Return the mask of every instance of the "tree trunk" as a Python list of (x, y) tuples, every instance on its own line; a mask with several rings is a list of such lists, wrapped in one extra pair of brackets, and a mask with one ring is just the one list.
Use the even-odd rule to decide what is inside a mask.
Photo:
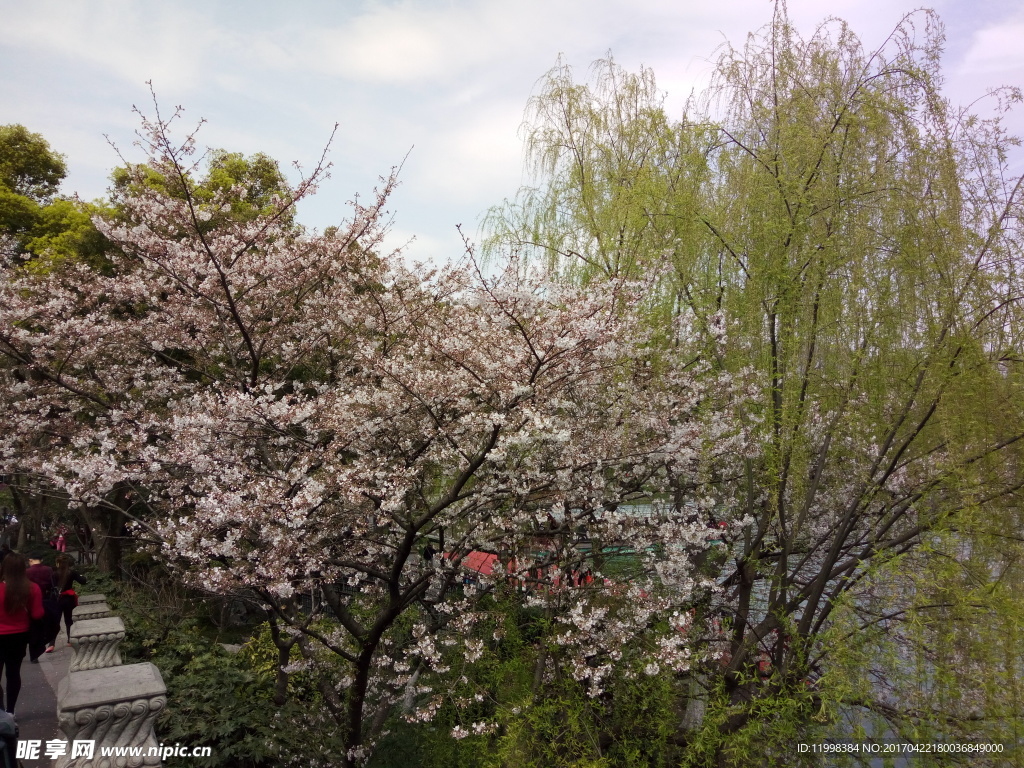
[(120, 510), (107, 507), (84, 507), (81, 512), (92, 534), (96, 557), (96, 564), (100, 571), (112, 574), (116, 577), (120, 577), (121, 565), (123, 530), (126, 518)]
[(364, 646), (356, 662), (353, 682), (349, 692), (348, 713), (348, 732), (346, 740), (346, 754), (342, 756), (344, 768), (355, 768), (362, 762), (361, 757), (363, 749), (363, 731), (362, 722), (370, 671), (376, 646), (375, 641), (372, 645)]
[(291, 650), (297, 638), (283, 636), (276, 620), (272, 613), (268, 620), (273, 643), (278, 651), (278, 657), (273, 701), (279, 708), (287, 702), (287, 692), (290, 675), (286, 670), (290, 663)]
[[(19, 488), (15, 483), (10, 483), (9, 488), (19, 522), (17, 543), (15, 549), (20, 551), (31, 545), (37, 545), (42, 542), (41, 519), (46, 502), (45, 496), (26, 492), (23, 488)], [(13, 479), (17, 480), (17, 476)]]

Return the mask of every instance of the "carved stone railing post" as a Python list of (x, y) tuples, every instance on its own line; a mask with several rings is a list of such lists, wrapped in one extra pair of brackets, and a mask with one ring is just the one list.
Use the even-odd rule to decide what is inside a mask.
[[(158, 743), (152, 727), (166, 705), (166, 688), (158, 669), (149, 662), (73, 672), (63, 680), (58, 689), (58, 723), (68, 742), (92, 740), (95, 744), (92, 758), (72, 757), (70, 751), (57, 760), (57, 768), (113, 768), (117, 766), (161, 766)], [(139, 748), (141, 754), (134, 756), (102, 756), (103, 747)]]
[(106, 602), (95, 602), (84, 604), (80, 601), (78, 606), (73, 609), (72, 616), (73, 622), (104, 618), (113, 616), (112, 611)]
[[(71, 748), (56, 761), (57, 768), (156, 768), (162, 764), (154, 728), (155, 721), (166, 706), (166, 689), (158, 668), (149, 663), (123, 665), (118, 646), (125, 636), (125, 628), (121, 619), (113, 615), (103, 595), (79, 596), (79, 604), (74, 610), (69, 642), (74, 652), (67, 675), (58, 687), (58, 723), (70, 747), (75, 742), (93, 742), (92, 757), (76, 756)], [(126, 748), (139, 754), (103, 755), (104, 748)]]
[(108, 667), (120, 666), (122, 662), (119, 651), (119, 645), (126, 635), (123, 621), (117, 617), (104, 618), (75, 621), (71, 628), (69, 644), (73, 650), (73, 656), (69, 666), (69, 672), (73, 672)]

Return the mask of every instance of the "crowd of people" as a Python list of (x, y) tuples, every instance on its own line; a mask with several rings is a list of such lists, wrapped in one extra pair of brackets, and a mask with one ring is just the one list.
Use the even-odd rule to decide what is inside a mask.
[(73, 557), (62, 550), (57, 555), (53, 567), (46, 565), (36, 551), (26, 555), (11, 551), (5, 541), (0, 547), (0, 664), (5, 680), (5, 690), (0, 690), (0, 706), (13, 716), (21, 688), (21, 666), (27, 650), (31, 663), (38, 663), (40, 655), (54, 651), (62, 620), (69, 641), (73, 610), (79, 602), (74, 586), (86, 583), (86, 578), (76, 570)]

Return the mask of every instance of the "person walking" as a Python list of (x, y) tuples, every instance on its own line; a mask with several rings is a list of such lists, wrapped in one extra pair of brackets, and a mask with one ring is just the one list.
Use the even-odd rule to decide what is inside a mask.
[[(75, 583), (83, 585), (87, 583), (86, 577), (74, 570), (74, 560), (70, 555), (62, 554), (56, 558), (56, 573), (54, 577), (54, 582), (56, 586), (58, 605), (63, 616), (68, 641), (70, 644), (70, 628), (73, 623), (72, 614), (74, 609), (78, 604), (78, 597), (74, 587)], [(59, 631), (59, 622), (52, 639), (54, 642)], [(48, 650), (52, 650), (54, 643), (50, 641)]]
[(44, 599), (53, 588), (53, 569), (49, 566), (43, 563), (41, 558), (36, 556), (30, 555), (28, 558), (28, 566), (26, 570), (26, 577), (38, 586)]
[(44, 610), (44, 615), (41, 621), (33, 625), (29, 635), (28, 649), (31, 663), (36, 663), (41, 654), (53, 651), (53, 643), (60, 629), (60, 610), (55, 592), (55, 575), (51, 567), (42, 563), (41, 558), (29, 556), (26, 576), (32, 583), (39, 587)]
[(28, 642), (30, 621), (43, 619), (42, 593), (38, 585), (27, 579), (25, 558), (21, 554), (12, 553), (5, 558), (0, 569), (2, 573), (0, 580), (0, 660), (6, 680), (6, 712), (14, 715), (21, 686), (21, 666)]

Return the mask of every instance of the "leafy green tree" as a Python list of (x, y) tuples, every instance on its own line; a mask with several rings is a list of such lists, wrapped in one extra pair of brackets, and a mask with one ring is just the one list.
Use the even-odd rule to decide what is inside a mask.
[(93, 216), (114, 216), (115, 212), (107, 203), (100, 201), (89, 203), (68, 199), (57, 199), (39, 210), (35, 223), (23, 239), (25, 251), (34, 257), (33, 269), (48, 269), (54, 260), (78, 260), (98, 270), (109, 269), (108, 250), (113, 246), (93, 225)]
[(13, 239), (19, 234), (31, 228), (37, 220), (39, 207), (30, 198), (16, 193), (4, 185), (0, 185), (0, 223), (3, 227), (4, 234)]
[[(1022, 709), (1010, 696), (977, 695), (979, 647), (997, 647), (983, 662), (992, 679), (1009, 679), (1020, 669), (1020, 640), (1005, 630), (1024, 613), (1009, 584), (1020, 584), (1020, 440), (1024, 433), (1021, 384), (1021, 181), (1007, 166), (1015, 142), (998, 124), (953, 107), (941, 94), (941, 24), (929, 11), (906, 16), (880, 48), (870, 52), (842, 21), (829, 21), (805, 39), (796, 33), (779, 3), (774, 21), (739, 49), (724, 48), (711, 89), (688, 103), (681, 119), (668, 118), (651, 72), (625, 73), (610, 60), (596, 63), (591, 84), (582, 84), (560, 63), (530, 105), (526, 123), (527, 153), (538, 182), (489, 216), (491, 254), (510, 247), (558, 266), (566, 280), (583, 283), (623, 276), (660, 275), (660, 288), (650, 299), (650, 322), (667, 329), (680, 314), (726, 340), (721, 351), (707, 350), (723, 371), (751, 370), (759, 382), (748, 418), (760, 434), (760, 451), (736, 477), (715, 487), (722, 508), (745, 512), (747, 526), (722, 534), (728, 553), (715, 570), (722, 593), (699, 609), (721, 632), (722, 665), (703, 670), (705, 717), (687, 735), (692, 764), (742, 765), (788, 760), (795, 731), (856, 711), (881, 716), (893, 733), (965, 738), (999, 722), (1004, 734), (1021, 725)], [(875, 684), (868, 648), (949, 644), (955, 634), (958, 652), (908, 655), (886, 667), (887, 684)], [(940, 579), (940, 560), (956, 562), (992, 599), (965, 599), (967, 584)], [(896, 576), (915, 573), (915, 589), (901, 592)], [(974, 702), (970, 710), (952, 703), (956, 689)], [(996, 93), (1006, 104), (1020, 99), (1019, 91)], [(918, 690), (916, 702), (890, 694)], [(958, 629), (939, 630), (943, 615)]]
[(107, 263), (104, 254), (111, 244), (93, 227), (92, 216), (113, 213), (107, 204), (101, 202), (89, 203), (58, 196), (59, 187), (66, 175), (67, 169), (63, 156), (55, 152), (44, 138), (20, 125), (0, 126), (0, 237), (4, 237), (9, 255), (29, 256), (35, 270), (47, 270), (52, 260), (78, 259), (96, 268), (102, 268)]
[(40, 134), (32, 133), (21, 124), (0, 126), (0, 181), (9, 191), (28, 198), (37, 203), (46, 203), (55, 196), (67, 170), (63, 157), (52, 150), (47, 142)]
[(42, 136), (31, 132), (21, 124), (0, 126), (0, 232), (16, 240), (29, 231), (38, 223), (42, 207), (51, 201), (66, 173), (66, 166), (62, 157), (53, 151)]

